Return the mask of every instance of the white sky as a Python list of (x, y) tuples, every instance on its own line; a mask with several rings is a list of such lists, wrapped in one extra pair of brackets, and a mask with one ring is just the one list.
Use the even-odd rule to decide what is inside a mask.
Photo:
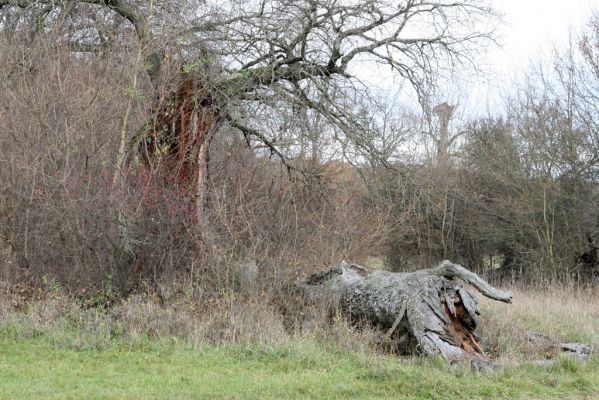
[[(438, 82), (442, 88), (433, 101), (445, 101), (458, 106), (455, 118), (465, 120), (474, 116), (495, 115), (501, 112), (505, 95), (511, 92), (515, 86), (517, 80), (522, 79), (533, 63), (550, 60), (553, 49), (565, 48), (571, 35), (581, 31), (588, 22), (593, 12), (599, 13), (599, 0), (491, 0), (493, 6), (503, 17), (503, 23), (499, 25), (496, 35), (498, 46), (493, 46), (480, 58), (483, 75), (479, 76), (469, 71), (446, 82)], [(419, 108), (411, 90), (402, 90), (402, 81), (385, 66), (373, 66), (369, 61), (355, 70), (365, 84), (395, 98), (398, 104), (415, 109)]]
[(592, 13), (593, 8), (599, 11), (599, 0), (495, 0), (495, 8), (504, 14), (505, 25), (500, 28), (500, 41), (504, 48), (491, 52), (491, 61), (495, 61), (498, 68), (508, 71), (525, 67), (530, 58), (535, 58), (542, 52), (549, 51), (554, 43), (567, 44), (570, 28), (577, 30), (587, 22)]
[(505, 23), (499, 29), (498, 38), (501, 48), (491, 49), (485, 58), (490, 79), (482, 78), (471, 83), (473, 93), (467, 96), (471, 107), (479, 108), (483, 104), (487, 103), (491, 104), (498, 102), (502, 92), (508, 91), (515, 78), (523, 75), (532, 62), (549, 58), (552, 48), (565, 46), (568, 42), (571, 32), (579, 31), (588, 21), (593, 11), (599, 12), (599, 0), (494, 0), (494, 6), (503, 16)]

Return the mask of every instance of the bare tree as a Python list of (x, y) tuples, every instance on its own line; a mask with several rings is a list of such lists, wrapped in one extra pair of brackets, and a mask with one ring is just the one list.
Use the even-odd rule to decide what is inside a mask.
[[(171, 138), (168, 153), (181, 162), (174, 168), (180, 171), (186, 168), (195, 188), (199, 220), (203, 209), (210, 137), (227, 125), (240, 130), (249, 142), (258, 142), (287, 163), (285, 149), (277, 141), (272, 121), (283, 120), (288, 109), (307, 109), (323, 117), (336, 131), (334, 138), (343, 142), (358, 142), (360, 148), (371, 148), (364, 139), (376, 137), (375, 133), (359, 134), (372, 128), (361, 104), (369, 95), (358, 79), (360, 64), (365, 61), (387, 67), (408, 82), (420, 97), (424, 83), (440, 66), (472, 64), (472, 58), (491, 38), (488, 20), (493, 17), (492, 9), (479, 1), (469, 0), (402, 1), (370, 0), (366, 1), (300, 0), (207, 1), (199, 5), (173, 1), (95, 0), (60, 1), (0, 0), (0, 15), (3, 31), (29, 31), (32, 37), (69, 21), (62, 37), (63, 43), (76, 51), (93, 55), (109, 50), (112, 43), (127, 44), (131, 38), (136, 38), (137, 60), (131, 87), (134, 92), (143, 87), (137, 71), (145, 73), (154, 86), (164, 83), (173, 58), (187, 75), (155, 102), (150, 122), (142, 133)], [(125, 144), (144, 137), (134, 135), (127, 122), (129, 106), (124, 112), (120, 142), (115, 163), (115, 182), (123, 167)], [(169, 108), (164, 106), (172, 96), (178, 105)], [(159, 133), (163, 126), (171, 126), (168, 133)], [(181, 98), (181, 85), (189, 85)], [(179, 50), (172, 54), (173, 42)]]
[[(81, 21), (69, 31), (68, 42), (76, 45), (75, 50), (92, 49), (92, 45), (100, 46), (107, 40), (117, 40), (132, 27), (144, 53), (145, 69), (150, 76), (156, 76), (163, 61), (161, 54), (165, 49), (156, 47), (164, 44), (163, 24), (176, 16), (181, 20), (168, 34), (173, 35), (188, 48), (209, 48), (224, 68), (211, 89), (227, 100), (261, 101), (267, 104), (275, 91), (280, 97), (289, 96), (288, 100), (316, 107), (313, 102), (316, 92), (327, 90), (321, 83), (335, 76), (350, 79), (353, 73), (352, 64), (359, 60), (369, 60), (388, 65), (419, 90), (426, 75), (435, 72), (435, 66), (449, 58), (453, 62), (470, 62), (473, 52), (489, 39), (491, 31), (479, 29), (478, 23), (492, 15), (489, 8), (476, 1), (442, 1), (426, 2), (409, 0), (395, 3), (380, 0), (339, 2), (330, 0), (279, 1), (267, 0), (243, 2), (235, 0), (201, 4), (193, 16), (176, 14), (192, 6), (160, 1), (155, 2), (83, 0), (73, 2), (49, 1), (1, 0), (0, 5), (4, 20), (34, 18), (38, 24), (35, 28), (49, 29), (62, 18), (77, 16)], [(91, 14), (93, 10), (112, 13), (113, 27), (120, 29), (107, 38), (106, 25), (97, 21), (99, 16)], [(339, 123), (347, 122), (350, 116), (328, 104), (328, 117)]]
[(435, 138), (435, 143), (437, 151), (437, 162), (440, 167), (447, 167), (449, 159), (449, 148), (452, 143), (459, 136), (457, 135), (450, 136), (449, 131), (449, 123), (452, 117), (456, 107), (455, 105), (450, 105), (445, 102), (434, 107), (433, 112), (439, 117), (439, 130), (437, 138)]

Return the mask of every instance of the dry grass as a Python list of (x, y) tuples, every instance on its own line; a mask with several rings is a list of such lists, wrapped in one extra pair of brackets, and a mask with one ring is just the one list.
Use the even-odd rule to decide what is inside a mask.
[(131, 346), (145, 345), (150, 341), (173, 340), (198, 348), (207, 345), (262, 345), (270, 347), (300, 342), (317, 342), (327, 348), (362, 353), (371, 352), (376, 334), (368, 327), (357, 330), (349, 326), (345, 318), (336, 318), (331, 322), (328, 309), (307, 307), (298, 315), (283, 315), (275, 303), (259, 296), (255, 299), (241, 298), (232, 293), (224, 293), (219, 297), (201, 303), (186, 297), (167, 305), (160, 305), (152, 295), (135, 295), (109, 308), (89, 307), (55, 292), (49, 297), (31, 303), (20, 310), (16, 309), (9, 293), (3, 290), (0, 294), (0, 330), (17, 339), (28, 339), (41, 336), (48, 337), (58, 348), (75, 349), (104, 349), (124, 343)]
[(589, 290), (579, 291), (564, 290), (556, 287), (549, 287), (543, 290), (514, 290), (514, 297), (513, 304), (506, 304), (497, 302), (484, 298), (480, 305), (482, 317), (479, 331), (488, 350), (506, 362), (525, 359), (537, 359), (541, 357), (552, 357), (554, 354), (539, 354), (539, 350), (530, 344), (524, 334), (529, 331), (535, 331), (561, 342), (578, 342), (590, 344), (596, 349), (599, 342), (599, 296), (596, 291)]
[(0, 308), (0, 324), (4, 330), (10, 330), (23, 337), (49, 336), (57, 346), (76, 348), (103, 348), (111, 345), (114, 340), (135, 345), (156, 339), (181, 340), (192, 345), (231, 343), (281, 344), (288, 339), (280, 318), (274, 310), (254, 304), (239, 304), (222, 301), (202, 308), (185, 304), (166, 306), (160, 306), (153, 299), (142, 296), (135, 296), (109, 309), (95, 308), (87, 309), (76, 303), (64, 298), (48, 300), (33, 304), (24, 311), (16, 312), (7, 307)]
[[(299, 341), (320, 343), (332, 349), (366, 353), (378, 348), (376, 334), (371, 328), (351, 328), (344, 317), (335, 318), (331, 321), (329, 311), (315, 307), (294, 311), (295, 315), (284, 315), (274, 302), (266, 297), (242, 298), (232, 293), (224, 293), (219, 297), (200, 302), (185, 298), (165, 306), (161, 305), (151, 295), (136, 295), (108, 309), (85, 307), (53, 292), (52, 298), (36, 301), (24, 310), (16, 312), (7, 292), (3, 291), (0, 303), (0, 329), (11, 332), (19, 337), (32, 338), (40, 335), (49, 336), (58, 347), (77, 348), (106, 348), (116, 341), (134, 345), (157, 339), (176, 340), (195, 346), (237, 344), (254, 344), (278, 346)], [(591, 291), (575, 292), (550, 288), (544, 291), (515, 291), (513, 304), (508, 305), (482, 298), (480, 307), (482, 315), (478, 330), (484, 348), (501, 362), (507, 364), (556, 356), (529, 344), (524, 333), (530, 331), (539, 332), (557, 341), (589, 343), (596, 348), (599, 343), (599, 296)]]
[(228, 293), (205, 304), (185, 299), (166, 306), (159, 305), (151, 296), (135, 296), (108, 309), (86, 308), (63, 296), (37, 300), (24, 310), (16, 311), (7, 296), (0, 293), (0, 336), (5, 377), (1, 380), (0, 391), (8, 398), (142, 398), (171, 398), (184, 395), (190, 398), (451, 398), (594, 398), (597, 394), (597, 357), (583, 363), (564, 356), (551, 366), (535, 365), (521, 361), (544, 357), (527, 346), (522, 333), (532, 329), (565, 341), (583, 339), (597, 344), (598, 334), (597, 296), (564, 293), (554, 289), (546, 293), (516, 292), (514, 306), (483, 301), (481, 326), (486, 346), (493, 349), (507, 368), (502, 373), (474, 374), (467, 363), (450, 366), (436, 358), (407, 358), (374, 354), (374, 332), (349, 327), (344, 318), (329, 319), (325, 310), (305, 310), (311, 316), (291, 329), (279, 310), (264, 299), (242, 300)]

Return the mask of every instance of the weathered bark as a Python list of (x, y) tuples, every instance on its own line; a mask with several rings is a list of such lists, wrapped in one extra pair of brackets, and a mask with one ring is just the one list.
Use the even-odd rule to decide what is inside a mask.
[[(572, 356), (580, 360), (585, 360), (589, 358), (592, 352), (592, 346), (587, 344), (579, 343), (562, 343), (549, 337), (537, 332), (530, 331), (525, 333), (525, 336), (531, 344), (535, 345), (541, 353), (554, 353), (554, 355), (565, 354)], [(543, 364), (548, 363), (547, 360), (543, 360)], [(552, 362), (556, 362), (555, 358)]]
[(420, 352), (427, 355), (439, 355), (449, 360), (459, 359), (468, 354), (476, 355), (483, 358), (488, 358), (477, 341), (474, 331), (478, 322), (477, 300), (454, 279), (459, 279), (471, 285), (487, 297), (500, 301), (510, 303), (513, 295), (491, 286), (475, 274), (459, 265), (444, 260), (438, 267), (408, 273), (395, 273), (377, 270), (370, 272), (365, 268), (343, 262), (340, 266), (324, 272), (318, 272), (310, 276), (303, 286), (308, 293), (332, 295), (334, 300), (354, 320), (367, 320), (377, 327), (385, 331), (388, 338), (395, 337), (401, 342), (405, 342), (407, 337), (413, 337)]

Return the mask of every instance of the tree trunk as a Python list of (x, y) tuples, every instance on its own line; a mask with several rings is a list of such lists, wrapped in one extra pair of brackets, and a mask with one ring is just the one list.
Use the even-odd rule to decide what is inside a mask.
[(387, 338), (395, 337), (401, 343), (408, 342), (406, 338), (412, 338), (421, 353), (428, 355), (439, 355), (448, 360), (460, 359), (469, 354), (475, 355), (485, 359), (488, 358), (478, 343), (474, 331), (478, 322), (477, 299), (455, 280), (455, 277), (471, 285), (487, 297), (510, 304), (512, 295), (491, 286), (475, 274), (459, 265), (444, 260), (438, 267), (408, 273), (395, 273), (377, 270), (370, 272), (364, 267), (344, 262), (338, 267), (311, 275), (302, 286), (308, 294), (332, 296), (336, 304), (354, 320), (365, 320), (385, 331)]

